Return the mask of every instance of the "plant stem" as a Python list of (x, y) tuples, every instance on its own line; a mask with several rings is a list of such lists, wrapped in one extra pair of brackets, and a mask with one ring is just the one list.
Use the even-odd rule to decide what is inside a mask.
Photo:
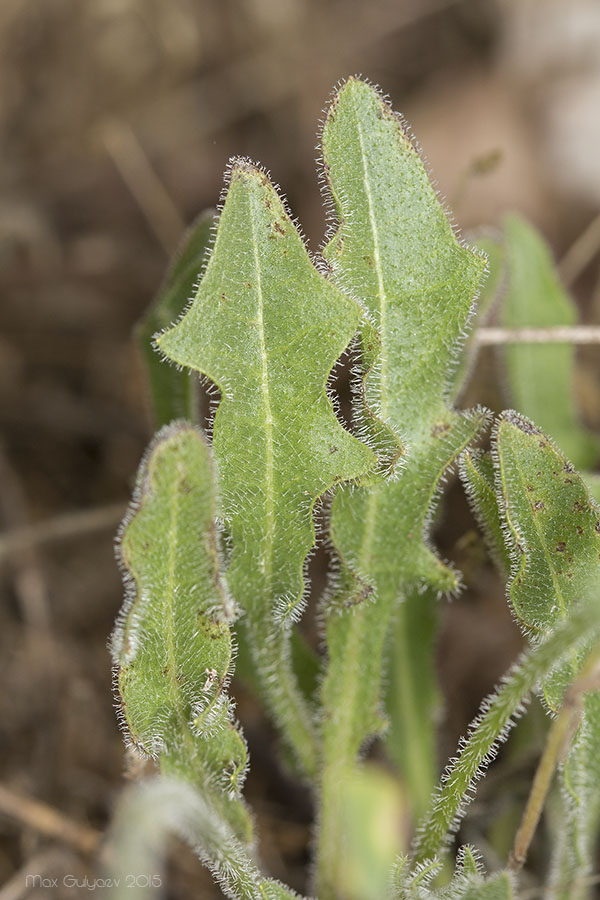
[[(323, 686), (323, 754), (321, 766), (321, 779), (318, 851), (316, 869), (316, 892), (320, 900), (332, 900), (339, 896), (340, 874), (345, 864), (344, 843), (348, 824), (345, 820), (343, 803), (345, 787), (355, 771), (357, 755), (365, 736), (378, 730), (376, 720), (382, 725), (378, 707), (381, 660), (394, 593), (387, 596), (380, 594), (375, 602), (364, 599), (353, 609), (330, 613), (332, 620), (328, 628), (328, 643), (333, 657)], [(332, 640), (340, 641), (344, 653), (332, 651)], [(370, 722), (365, 723), (363, 712), (367, 709)], [(371, 669), (375, 660), (377, 668), (376, 674)]]
[(435, 674), (434, 649), (437, 626), (437, 597), (433, 590), (421, 593), (412, 588), (398, 606), (394, 616), (387, 703), (390, 725), (386, 737), (386, 748), (399, 767), (409, 800), (413, 822), (418, 821), (425, 814), (437, 776), (436, 761), (434, 711), (439, 700)]
[(286, 629), (263, 617), (255, 617), (250, 611), (246, 619), (245, 628), (254, 663), (260, 691), (267, 708), (294, 754), (304, 774), (312, 780), (317, 776), (320, 750), (310, 708), (300, 689), (298, 680), (292, 664), (289, 635)]

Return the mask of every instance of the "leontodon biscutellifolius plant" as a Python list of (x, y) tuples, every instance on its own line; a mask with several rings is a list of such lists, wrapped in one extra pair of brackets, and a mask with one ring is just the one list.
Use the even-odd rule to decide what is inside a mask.
[[(503, 350), (508, 387), (521, 412), (456, 407), (478, 348), (477, 332), (497, 300), (507, 327), (569, 325), (575, 315), (542, 238), (514, 215), (500, 233), (466, 244), (454, 229), (403, 120), (371, 84), (352, 77), (335, 89), (321, 131), (322, 185), (330, 220), (322, 250), (311, 256), (278, 188), (262, 168), (244, 158), (231, 161), (218, 214), (203, 214), (190, 230), (153, 306), (136, 331), (147, 368), (157, 432), (141, 464), (135, 495), (118, 540), (127, 596), (112, 639), (117, 696), (126, 740), (135, 753), (154, 760), (157, 773), (127, 790), (115, 818), (113, 864), (118, 871), (161, 862), (170, 831), (189, 841), (227, 896), (242, 900), (294, 897), (295, 893), (260, 867), (260, 836), (243, 792), (250, 754), (235, 713), (233, 673), (255, 694), (280, 735), (283, 766), (311, 788), (315, 809), (310, 890), (321, 900), (508, 900), (519, 895), (519, 879), (539, 818), (548, 806), (546, 897), (589, 898), (600, 819), (600, 510), (594, 497), (599, 442), (578, 422), (570, 382), (575, 359), (562, 344), (543, 346), (529, 360), (524, 343)], [(441, 606), (461, 589), (461, 573), (437, 551), (432, 532), (445, 480), (457, 471), (526, 642), (524, 650), (489, 697), (446, 767), (438, 757), (439, 690), (434, 660)], [(538, 763), (510, 843), (487, 841), (480, 852), (459, 839), (476, 783), (532, 697), (547, 715), (531, 738)], [(333, 565), (326, 591), (307, 612), (309, 559), (319, 541), (328, 545)], [(342, 419), (331, 381), (342, 356), (351, 363), (352, 415)], [(203, 428), (198, 396), (212, 393), (208, 426)], [(320, 643), (302, 624), (315, 614)], [(402, 816), (405, 830), (382, 825)], [(559, 447), (567, 434), (569, 459)]]

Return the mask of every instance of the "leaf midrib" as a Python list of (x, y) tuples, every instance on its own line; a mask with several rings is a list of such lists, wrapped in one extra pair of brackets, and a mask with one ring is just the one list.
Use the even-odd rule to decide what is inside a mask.
[(185, 711), (178, 679), (175, 639), (175, 621), (174, 598), (177, 581), (176, 574), (176, 550), (178, 542), (179, 507), (179, 494), (176, 483), (173, 487), (172, 495), (170, 503), (168, 573), (165, 603), (167, 607), (165, 619), (167, 623), (165, 631), (169, 679), (171, 683), (171, 694), (177, 717), (179, 721), (181, 733), (192, 757), (194, 753), (194, 743)]
[(252, 247), (256, 279), (258, 333), (259, 337), (261, 364), (261, 389), (265, 412), (264, 432), (265, 436), (265, 517), (266, 521), (264, 554), (260, 563), (267, 585), (271, 584), (272, 577), (274, 518), (274, 504), (273, 500), (274, 482), (274, 463), (273, 418), (272, 414), (269, 381), (268, 357), (266, 346), (264, 326), (264, 300), (256, 231), (256, 225), (251, 194), (246, 192), (252, 237)]
[[(366, 156), (362, 131), (356, 103), (353, 103), (353, 109), (357, 131), (360, 150), (360, 157), (370, 222), (373, 238), (374, 267), (377, 275), (380, 318), (378, 330), (381, 336), (382, 347), (386, 339), (387, 313), (387, 296), (383, 276), (380, 253), (378, 228), (375, 216), (372, 193), (366, 162)], [(384, 349), (380, 359), (380, 382), (381, 394), (379, 415), (384, 421), (387, 411), (387, 355)]]

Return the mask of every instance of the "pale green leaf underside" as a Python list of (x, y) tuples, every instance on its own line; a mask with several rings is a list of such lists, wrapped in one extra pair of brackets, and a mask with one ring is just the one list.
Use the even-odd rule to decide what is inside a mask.
[[(509, 344), (503, 349), (511, 401), (516, 409), (532, 419), (554, 439), (577, 468), (592, 468), (598, 458), (599, 442), (580, 424), (574, 392), (575, 347), (569, 344), (549, 344), (545, 345)], [(509, 327), (544, 327), (576, 324), (577, 316), (575, 304), (561, 285), (547, 244), (534, 228), (518, 216), (512, 215), (506, 218), (504, 225), (506, 246), (507, 289), (502, 308), (502, 324)]]
[(112, 641), (122, 711), (131, 741), (137, 749), (158, 759), (162, 770), (190, 781), (209, 796), (243, 839), (250, 838), (250, 821), (239, 795), (247, 764), (246, 746), (233, 720), (226, 690), (232, 667), (233, 645), (229, 626), (234, 610), (220, 579), (214, 531), (215, 497), (208, 447), (198, 430), (181, 422), (162, 428), (140, 467), (136, 495), (121, 535), (120, 550), (129, 592)]
[(189, 373), (180, 371), (163, 363), (152, 345), (152, 337), (180, 316), (189, 300), (200, 275), (208, 250), (213, 220), (213, 211), (209, 210), (202, 213), (188, 229), (172, 262), (156, 299), (136, 328), (136, 336), (145, 366), (149, 385), (151, 402), (155, 425), (159, 427), (179, 418), (196, 419), (194, 383)]
[(380, 480), (357, 491), (337, 493), (332, 516), (332, 537), (345, 563), (378, 592), (384, 588), (398, 594), (405, 584), (431, 583), (441, 591), (456, 586), (456, 577), (431, 553), (424, 540), (433, 500), (445, 470), (480, 428), (485, 415), (477, 411), (461, 417), (449, 409), (444, 395), (472, 304), (485, 267), (485, 260), (458, 243), (419, 156), (403, 130), (401, 122), (373, 88), (352, 78), (342, 87), (332, 103), (322, 135), (325, 170), (339, 218), (338, 228), (324, 251), (339, 284), (361, 300), (372, 317), (381, 339), (380, 362), (371, 370), (367, 385), (371, 408), (407, 440), (408, 460), (397, 482)]
[(460, 244), (439, 201), (419, 155), (403, 129), (402, 122), (371, 86), (352, 78), (340, 90), (332, 102), (323, 131), (323, 152), (325, 171), (340, 224), (323, 252), (340, 285), (364, 304), (372, 318), (381, 340), (381, 360), (369, 378), (368, 393), (376, 413), (412, 444), (421, 437), (428, 438), (430, 427), (444, 411), (448, 380), (457, 363), (457, 350), (485, 269), (485, 259)]
[(264, 878), (246, 849), (240, 844), (228, 823), (210, 803), (190, 785), (173, 778), (160, 777), (147, 780), (130, 787), (121, 798), (109, 836), (111, 874), (119, 885), (113, 896), (119, 899), (145, 897), (157, 892), (147, 888), (145, 880), (148, 876), (157, 876), (164, 884), (164, 872), (170, 834), (177, 834), (190, 845), (210, 871), (227, 896), (240, 900), (299, 900), (298, 895), (273, 879)]
[[(597, 589), (600, 577), (600, 509), (591, 498), (584, 482), (564, 456), (536, 425), (518, 413), (504, 412), (496, 427), (494, 440), (498, 487), (514, 553), (508, 596), (513, 609), (534, 640), (568, 616), (574, 604), (588, 596), (590, 589)], [(568, 665), (543, 686), (546, 699), (552, 709), (557, 709), (566, 683), (571, 680), (578, 663), (574, 658), (572, 665)]]
[(326, 379), (358, 327), (360, 310), (314, 268), (304, 245), (281, 200), (265, 174), (249, 164), (235, 164), (220, 219), (215, 244), (195, 300), (181, 322), (158, 338), (158, 347), (173, 361), (201, 372), (217, 384), (223, 394), (215, 419), (213, 444), (220, 480), (221, 506), (233, 538), (233, 553), (227, 580), (242, 607), (270, 617), (277, 603), (293, 609), (303, 592), (302, 564), (314, 541), (312, 507), (316, 499), (336, 482), (358, 477), (374, 464), (370, 451), (343, 429), (325, 392)]

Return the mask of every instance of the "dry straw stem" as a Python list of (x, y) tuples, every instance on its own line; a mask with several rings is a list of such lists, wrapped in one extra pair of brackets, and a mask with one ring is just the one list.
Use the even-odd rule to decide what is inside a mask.
[(125, 506), (122, 502), (63, 515), (32, 525), (23, 526), (6, 532), (0, 535), (0, 565), (21, 551), (31, 547), (68, 539), (75, 538), (114, 528), (123, 517)]
[(101, 841), (101, 834), (87, 825), (75, 822), (53, 808), (45, 804), (14, 792), (4, 786), (0, 785), (0, 814), (4, 814), (45, 835), (65, 842), (85, 854), (93, 854)]
[(510, 343), (531, 343), (535, 344), (554, 343), (565, 343), (587, 345), (600, 344), (600, 326), (584, 326), (565, 326), (541, 328), (508, 328), (492, 326), (480, 328), (475, 335), (476, 343), (480, 346), (500, 345)]

